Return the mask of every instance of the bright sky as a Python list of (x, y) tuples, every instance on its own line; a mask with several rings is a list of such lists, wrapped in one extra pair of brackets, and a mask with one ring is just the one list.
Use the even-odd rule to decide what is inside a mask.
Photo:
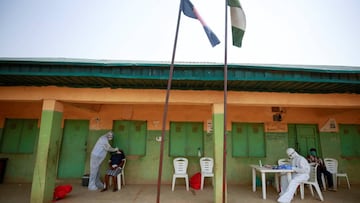
[[(0, 57), (42, 57), (123, 60), (171, 61), (173, 47), (180, 0), (63, 0), (59, 1), (39, 0), (0, 0)], [(228, 33), (228, 63), (283, 64), (332, 65), (360, 66), (360, 0), (240, 0), (247, 19), (247, 25), (242, 48), (238, 48), (231, 45), (232, 40), (230, 30)], [(224, 62), (224, 24), (225, 0), (191, 0), (204, 20), (217, 35), (222, 43), (212, 48), (199, 21), (189, 18), (182, 14), (176, 52), (175, 62)], [(229, 28), (230, 29), (230, 18), (228, 18)]]

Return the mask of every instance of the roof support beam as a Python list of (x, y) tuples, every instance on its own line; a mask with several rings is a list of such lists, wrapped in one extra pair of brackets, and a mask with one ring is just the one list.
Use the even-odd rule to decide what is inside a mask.
[[(116, 89), (104, 88), (99, 89), (87, 88), (44, 87), (0, 87), (0, 101), (41, 101), (45, 99), (52, 99), (64, 102), (76, 103), (99, 104), (163, 104), (165, 100), (165, 90)], [(270, 106), (293, 107), (343, 108), (360, 108), (360, 95), (356, 94), (314, 94), (292, 93), (251, 92), (236, 92), (228, 91), (228, 105), (253, 106)], [(168, 104), (187, 105), (199, 105), (219, 103), (223, 102), (223, 91), (205, 91), (183, 90), (173, 90)], [(91, 111), (96, 111), (96, 109), (91, 109)]]

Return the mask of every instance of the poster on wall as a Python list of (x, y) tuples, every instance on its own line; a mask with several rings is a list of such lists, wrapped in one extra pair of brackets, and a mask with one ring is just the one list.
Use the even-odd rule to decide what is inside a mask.
[(336, 120), (332, 118), (331, 118), (320, 128), (320, 132), (338, 132), (338, 126)]

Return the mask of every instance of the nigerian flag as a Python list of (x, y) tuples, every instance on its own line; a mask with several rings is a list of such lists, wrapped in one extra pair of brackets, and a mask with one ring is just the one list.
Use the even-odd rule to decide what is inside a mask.
[(232, 35), (233, 45), (239, 47), (241, 47), (242, 43), (242, 41), (245, 31), (246, 25), (246, 21), (245, 14), (240, 4), (239, 0), (228, 0), (228, 5), (230, 8), (231, 21), (232, 29)]

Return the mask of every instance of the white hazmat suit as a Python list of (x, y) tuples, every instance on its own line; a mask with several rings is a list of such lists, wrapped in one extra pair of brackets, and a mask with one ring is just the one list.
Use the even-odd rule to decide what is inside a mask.
[(290, 203), (293, 198), (295, 191), (302, 181), (305, 181), (309, 179), (310, 167), (310, 166), (307, 160), (296, 152), (293, 148), (288, 148), (286, 152), (288, 156), (291, 160), (292, 169), (294, 170), (291, 181), (289, 183), (286, 176), (282, 176), (281, 179), (281, 191), (280, 196), (277, 201), (281, 203)]
[(97, 141), (91, 153), (90, 166), (90, 172), (88, 189), (91, 190), (95, 190), (102, 189), (105, 187), (104, 186), (100, 179), (100, 174), (99, 169), (102, 163), (106, 156), (108, 151), (110, 152), (114, 152), (118, 150), (118, 148), (112, 148), (110, 144), (109, 145), (109, 140), (112, 140), (113, 136), (113, 134), (111, 131), (101, 136)]

